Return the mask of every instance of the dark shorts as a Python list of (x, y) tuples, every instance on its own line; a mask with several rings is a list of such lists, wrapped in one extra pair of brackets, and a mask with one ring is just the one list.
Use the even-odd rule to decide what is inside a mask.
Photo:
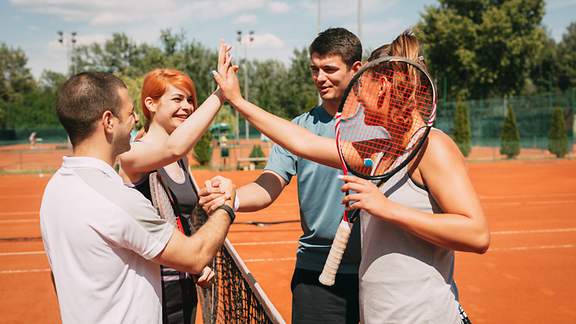
[(163, 324), (194, 324), (196, 315), (197, 303), (196, 285), (192, 278), (188, 277), (189, 278), (182, 278), (179, 280), (166, 281), (162, 282), (163, 304)]
[(307, 323), (337, 323), (357, 324), (359, 321), (359, 287), (357, 274), (337, 274), (335, 285), (331, 287), (324, 286), (317, 280), (321, 272), (299, 269), (295, 269), (291, 282), (292, 298), (292, 323), (296, 324)]

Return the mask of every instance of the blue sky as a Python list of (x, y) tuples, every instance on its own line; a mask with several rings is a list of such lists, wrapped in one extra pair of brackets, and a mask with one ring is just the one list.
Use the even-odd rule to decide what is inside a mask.
[[(223, 39), (235, 46), (236, 30), (242, 30), (246, 35), (251, 29), (256, 33), (248, 51), (249, 58), (277, 58), (288, 63), (294, 48), (302, 48), (308, 45), (317, 34), (318, 22), (318, 0), (106, 0), (0, 0), (0, 42), (23, 49), (29, 58), (29, 66), (36, 77), (45, 69), (63, 72), (66, 66), (65, 49), (58, 41), (57, 31), (62, 30), (67, 35), (73, 31), (78, 33), (77, 39), (79, 44), (102, 42), (116, 32), (123, 32), (137, 42), (157, 43), (160, 30), (170, 28), (176, 31), (183, 30), (188, 39), (194, 39), (208, 46), (216, 47), (218, 40)], [(375, 48), (417, 22), (426, 5), (438, 5), (436, 0), (362, 0), (362, 29), (361, 38), (365, 48)], [(320, 0), (320, 29), (341, 26), (358, 33), (357, 0)], [(560, 40), (568, 25), (576, 20), (576, 0), (547, 0), (544, 24), (555, 39)]]

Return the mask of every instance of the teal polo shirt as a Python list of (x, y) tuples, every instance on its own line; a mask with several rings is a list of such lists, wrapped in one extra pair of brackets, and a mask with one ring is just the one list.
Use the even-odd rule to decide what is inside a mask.
[[(342, 174), (341, 169), (331, 168), (299, 157), (279, 146), (274, 144), (265, 169), (276, 173), (289, 183), (293, 176), (297, 177), (298, 196), (300, 217), (303, 234), (300, 238), (297, 256), (296, 267), (301, 269), (317, 271), (322, 270), (337, 229), (343, 215), (344, 208), (341, 202), (344, 194), (339, 190), (343, 183), (336, 175)], [(335, 138), (335, 119), (322, 106), (318, 106), (309, 111), (295, 118), (292, 122), (320, 136)], [(341, 265), (338, 273), (357, 273), (360, 260), (360, 227), (357, 221), (354, 227)]]

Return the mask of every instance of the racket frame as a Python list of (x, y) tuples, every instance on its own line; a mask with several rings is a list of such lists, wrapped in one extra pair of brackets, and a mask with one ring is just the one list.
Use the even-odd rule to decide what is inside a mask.
[[(373, 61), (363, 66), (352, 78), (345, 90), (336, 115), (336, 144), (344, 175), (350, 173), (356, 176), (372, 181), (378, 181), (378, 188), (397, 172), (406, 166), (416, 155), (420, 150), (424, 143), (432, 127), (436, 114), (437, 95), (435, 85), (429, 73), (419, 64), (404, 57), (392, 56), (384, 56)], [(363, 74), (367, 70), (384, 62), (403, 62), (414, 66), (426, 76), (431, 86), (432, 94), (432, 105), (431, 118), (427, 121), (422, 138), (406, 158), (391, 170), (381, 175), (373, 175), (377, 164), (374, 165), (371, 175), (367, 175), (358, 173), (346, 163), (340, 148), (340, 125), (342, 112), (349, 94), (353, 89), (356, 82)], [(319, 277), (319, 281), (326, 286), (330, 286), (334, 285), (337, 272), (349, 238), (351, 234), (353, 224), (358, 218), (360, 209), (356, 209), (351, 214), (350, 219), (348, 216), (348, 211), (344, 211), (342, 219), (339, 225), (322, 272)]]
[[(339, 155), (345, 175), (349, 172), (354, 175), (371, 181), (381, 180), (380, 184), (392, 177), (397, 172), (406, 166), (415, 156), (419, 151), (424, 143), (431, 129), (435, 119), (437, 102), (437, 92), (436, 87), (429, 73), (425, 70), (423, 66), (404, 57), (394, 56), (383, 56), (362, 66), (355, 74), (346, 88), (343, 94), (343, 99), (340, 103), (337, 115), (336, 129), (336, 142)], [(411, 65), (415, 67), (426, 76), (431, 86), (432, 94), (432, 110), (431, 114), (432, 118), (427, 122), (422, 139), (405, 159), (401, 163), (391, 170), (381, 175), (370, 175), (362, 174), (357, 172), (347, 164), (340, 150), (339, 131), (340, 118), (346, 102), (345, 100), (353, 89), (356, 82), (363, 74), (367, 70), (384, 62), (403, 62)], [(378, 166), (376, 163), (374, 167)]]

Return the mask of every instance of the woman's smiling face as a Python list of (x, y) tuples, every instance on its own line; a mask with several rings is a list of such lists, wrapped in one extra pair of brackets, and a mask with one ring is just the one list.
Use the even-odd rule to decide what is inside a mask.
[(156, 103), (157, 107), (157, 111), (154, 115), (154, 120), (164, 128), (169, 133), (170, 133), (187, 119), (195, 110), (193, 98), (189, 92), (169, 84), (166, 89), (166, 90)]

